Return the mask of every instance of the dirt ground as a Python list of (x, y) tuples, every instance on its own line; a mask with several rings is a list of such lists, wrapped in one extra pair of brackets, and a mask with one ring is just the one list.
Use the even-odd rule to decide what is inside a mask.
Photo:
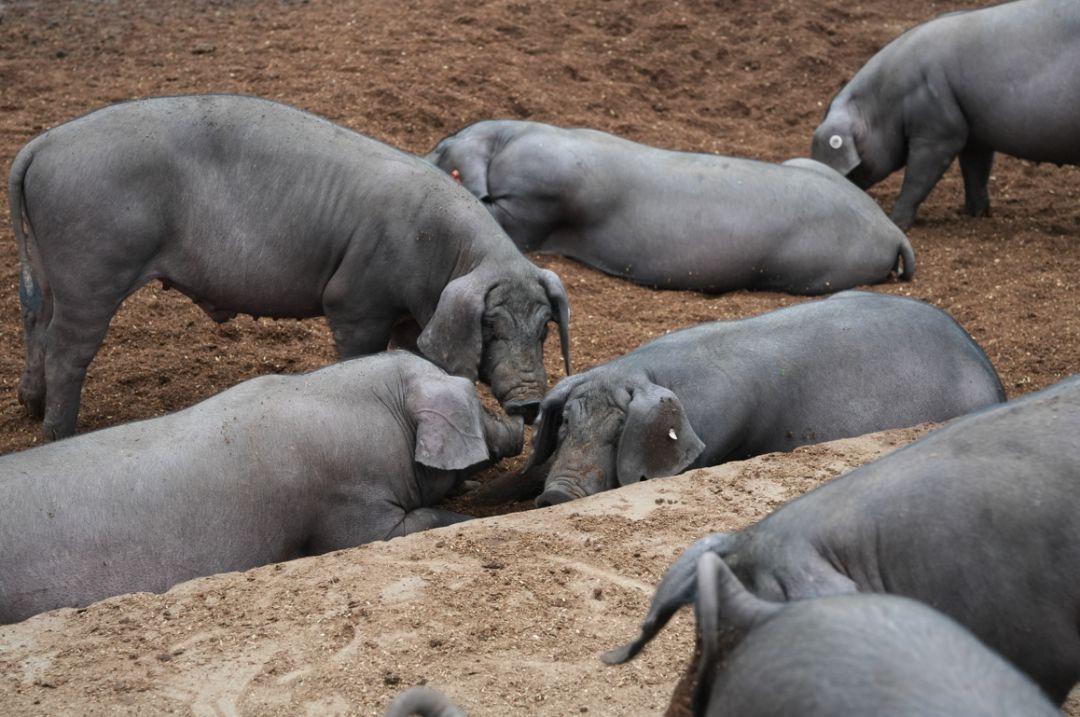
[[(0, 163), (6, 167), (23, 143), (45, 129), (105, 104), (142, 96), (208, 91), (249, 93), (288, 102), (408, 150), (421, 152), (468, 122), (499, 116), (594, 127), (664, 147), (779, 160), (808, 153), (810, 136), (830, 97), (873, 52), (907, 27), (970, 2), (682, 0), (566, 0), (558, 2), (447, 0), (267, 2), (216, 0), (0, 0)], [(165, 614), (175, 597), (127, 597), (81, 614), (52, 616), (0, 633), (0, 699), (26, 713), (71, 711), (83, 701), (141, 711), (194, 710), (195, 714), (294, 713), (298, 706), (372, 714), (389, 694), (426, 674), (483, 715), (508, 707), (554, 714), (578, 711), (656, 713), (686, 645), (663, 651), (665, 669), (640, 664), (588, 684), (577, 669), (639, 618), (649, 586), (677, 548), (724, 524), (723, 511), (743, 510), (720, 501), (688, 523), (674, 508), (655, 511), (646, 527), (598, 517), (621, 499), (604, 496), (566, 537), (539, 528), (574, 511), (520, 515), (528, 541), (496, 520), (488, 537), (426, 537), (255, 572), (253, 578), (230, 576), (183, 587), (183, 627)], [(1080, 370), (1080, 168), (1053, 168), (1000, 157), (991, 182), (994, 217), (977, 221), (961, 215), (962, 189), (955, 166), (931, 196), (910, 235), (917, 253), (917, 279), (875, 289), (920, 298), (948, 310), (984, 346), (1012, 397), (1040, 388)], [(185, 298), (152, 285), (133, 295), (118, 314), (84, 388), (81, 431), (174, 411), (260, 373), (311, 370), (336, 358), (324, 322), (239, 319), (219, 327)], [(758, 314), (802, 299), (779, 294), (739, 292), (714, 297), (636, 287), (560, 258), (534, 257), (563, 276), (573, 307), (572, 343), (577, 369), (589, 368), (667, 331), (703, 321)], [(4, 194), (0, 206), (0, 395), (0, 452), (39, 443), (40, 426), (24, 417), (14, 392), (24, 363), (17, 294), (17, 261)], [(454, 595), (436, 624), (407, 600), (384, 613), (377, 600), (363, 610), (338, 604), (349, 591), (410, 591), (410, 565), (393, 562), (419, 545), (425, 579), (458, 572), (459, 546), (508, 557), (507, 568), (439, 584)], [(569, 538), (585, 541), (564, 555), (598, 555), (634, 588), (613, 580), (618, 597), (593, 602), (585, 586), (595, 575), (578, 566), (522, 587), (537, 562), (515, 562), (532, 547), (545, 553)], [(181, 671), (179, 629), (191, 631), (200, 664)], [(295, 667), (348, 645), (347, 657), (309, 675)], [(438, 645), (398, 637), (395, 620), (422, 626)], [(63, 668), (69, 688), (32, 686), (69, 654)], [(623, 556), (628, 545), (652, 545), (648, 564), (636, 567)], [(744, 521), (777, 504), (765, 494), (751, 493)], [(888, 210), (900, 185), (896, 176), (871, 192)], [(222, 691), (225, 683), (270, 686), (254, 699)], [(443, 673), (418, 668), (431, 653), (445, 660)], [(554, 338), (547, 351), (550, 376), (561, 376)], [(476, 513), (508, 512), (528, 505), (472, 506)], [(285, 630), (293, 630), (283, 657), (274, 651)], [(371, 580), (367, 560), (384, 560)], [(553, 632), (561, 619), (578, 633)], [(451, 546), (431, 558), (438, 539)], [(74, 629), (78, 647), (63, 644)], [(249, 642), (271, 652), (240, 649)], [(536, 625), (537, 613), (556, 623)]]
[(693, 647), (692, 618), (682, 615), (637, 659), (618, 669), (601, 664), (598, 654), (634, 636), (657, 580), (682, 547), (709, 531), (738, 529), (814, 486), (911, 440), (926, 429), (896, 430), (762, 457), (603, 494), (554, 508), (496, 517), (323, 556), (192, 581), (161, 595), (138, 594), (106, 600), (83, 611), (61, 609), (0, 630), (0, 702), (9, 714), (64, 715), (192, 714), (196, 716), (380, 714), (396, 692), (422, 682), (446, 691), (471, 715), (661, 715)]

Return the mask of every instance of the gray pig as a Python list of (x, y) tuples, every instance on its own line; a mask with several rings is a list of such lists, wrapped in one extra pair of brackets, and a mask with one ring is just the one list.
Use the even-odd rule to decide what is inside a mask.
[[(696, 607), (701, 654), (692, 704), (694, 715), (756, 717), (783, 715), (822, 717), (886, 714), (895, 717), (1011, 717), (1016, 715), (1052, 717), (1061, 714), (1029, 679), (946, 616), (911, 599), (881, 595), (846, 595), (783, 603), (764, 601), (747, 591), (721, 559), (709, 551), (699, 558), (697, 573), (698, 595)], [(728, 655), (722, 635), (738, 642)]]
[(975, 217), (989, 214), (988, 183), (995, 151), (1038, 162), (1080, 165), (1080, 4), (1074, 0), (1022, 0), (982, 9), (947, 14), (908, 31), (876, 54), (833, 99), (824, 119), (813, 135), (812, 157), (832, 167), (862, 188), (870, 187), (906, 165), (902, 189), (892, 212), (892, 219), (904, 230), (913, 224), (917, 210), (957, 155), (963, 175), (966, 212)]
[(947, 313), (916, 300), (864, 292), (845, 292), (824, 300), (801, 304), (739, 321), (707, 323), (663, 336), (622, 357), (561, 381), (543, 400), (528, 473), (535, 480), (550, 460), (540, 505), (550, 505), (642, 480), (806, 444), (932, 421), (942, 421), (1005, 400), (1001, 383), (983, 351)]
[(1034, 679), (1060, 705), (1080, 676), (1080, 636), (1077, 629), (1080, 600), (1080, 427), (1080, 377), (1073, 377), (1042, 391), (961, 419), (883, 458), (855, 470), (783, 506), (762, 521), (739, 532), (710, 535), (689, 547), (661, 580), (638, 639), (603, 656), (606, 663), (621, 663), (636, 655), (682, 605), (696, 600), (696, 564), (704, 552), (716, 553), (757, 596), (774, 602), (862, 592), (889, 593), (917, 599), (952, 617)]
[(474, 197), (422, 160), (295, 108), (247, 96), (196, 95), (148, 99), (110, 106), (47, 131), (27, 144), (14, 160), (9, 183), (10, 208), (22, 265), (20, 294), (28, 355), (18, 395), (32, 417), (44, 417), (45, 437), (52, 439), (74, 434), (84, 375), (120, 303), (139, 287), (156, 278), (188, 295), (217, 322), (241, 313), (275, 317), (327, 316), (340, 356), (348, 358), (385, 349), (397, 322), (410, 319), (423, 328), (416, 343), (423, 354), (453, 374), (485, 380), (508, 412), (532, 418), (547, 384), (541, 355), (548, 321), (558, 320), (569, 374), (567, 294), (557, 276), (528, 262)]
[(444, 695), (435, 690), (425, 687), (414, 687), (405, 691), (396, 697), (387, 710), (384, 717), (411, 717), (416, 714), (425, 717), (466, 717), (466, 713), (459, 708)]
[(484, 204), (522, 250), (567, 255), (610, 274), (657, 287), (718, 292), (748, 288), (817, 295), (885, 280), (903, 257), (902, 279), (914, 276), (914, 255), (906, 236), (891, 223), (874, 201), (826, 166), (803, 158), (779, 165), (713, 155), (666, 151), (588, 129), (565, 129), (532, 122), (484, 120), (440, 141), (427, 158), (445, 171), (454, 173)]
[(457, 522), (468, 517), (428, 507), (461, 483), (468, 470), (522, 450), (523, 428), (521, 418), (501, 419), (484, 411), (472, 382), (448, 375), (419, 356), (399, 351), (344, 362), (300, 376), (265, 376), (247, 381), (178, 413), (98, 431), (0, 458), (0, 623), (13, 622), (52, 608), (83, 605), (113, 595), (135, 591), (162, 591), (184, 580), (353, 546)]

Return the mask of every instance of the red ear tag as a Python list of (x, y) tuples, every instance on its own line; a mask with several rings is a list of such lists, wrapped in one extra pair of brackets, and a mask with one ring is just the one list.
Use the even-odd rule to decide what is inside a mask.
[(456, 168), (450, 172), (450, 176), (459, 183), (461, 183), (461, 178), (460, 173)]

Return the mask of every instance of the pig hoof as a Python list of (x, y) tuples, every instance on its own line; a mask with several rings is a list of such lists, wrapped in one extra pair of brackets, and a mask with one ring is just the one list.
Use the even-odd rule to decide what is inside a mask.
[(556, 505), (574, 500), (575, 496), (566, 491), (558, 489), (550, 489), (543, 492), (535, 501), (536, 506), (542, 508)]
[(464, 480), (448, 493), (449, 497), (456, 497), (474, 492), (476, 490), (480, 487), (480, 482), (473, 480)]
[(39, 422), (44, 416), (44, 396), (26, 391), (20, 388), (18, 392), (18, 399), (28, 417)]
[(898, 228), (905, 232), (911, 229), (914, 223), (914, 216), (907, 216), (893, 215), (889, 218), (896, 224)]
[(50, 442), (62, 439), (73, 435), (74, 430), (65, 427), (56, 423), (46, 421), (43, 426), (43, 434), (46, 442)]

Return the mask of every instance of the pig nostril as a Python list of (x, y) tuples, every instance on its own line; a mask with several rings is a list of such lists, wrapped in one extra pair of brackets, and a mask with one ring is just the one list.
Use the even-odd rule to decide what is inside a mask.
[(507, 413), (514, 416), (520, 416), (524, 419), (525, 423), (530, 425), (534, 422), (539, 410), (540, 404), (540, 400), (524, 400), (520, 401), (511, 401), (506, 403), (504, 407)]

